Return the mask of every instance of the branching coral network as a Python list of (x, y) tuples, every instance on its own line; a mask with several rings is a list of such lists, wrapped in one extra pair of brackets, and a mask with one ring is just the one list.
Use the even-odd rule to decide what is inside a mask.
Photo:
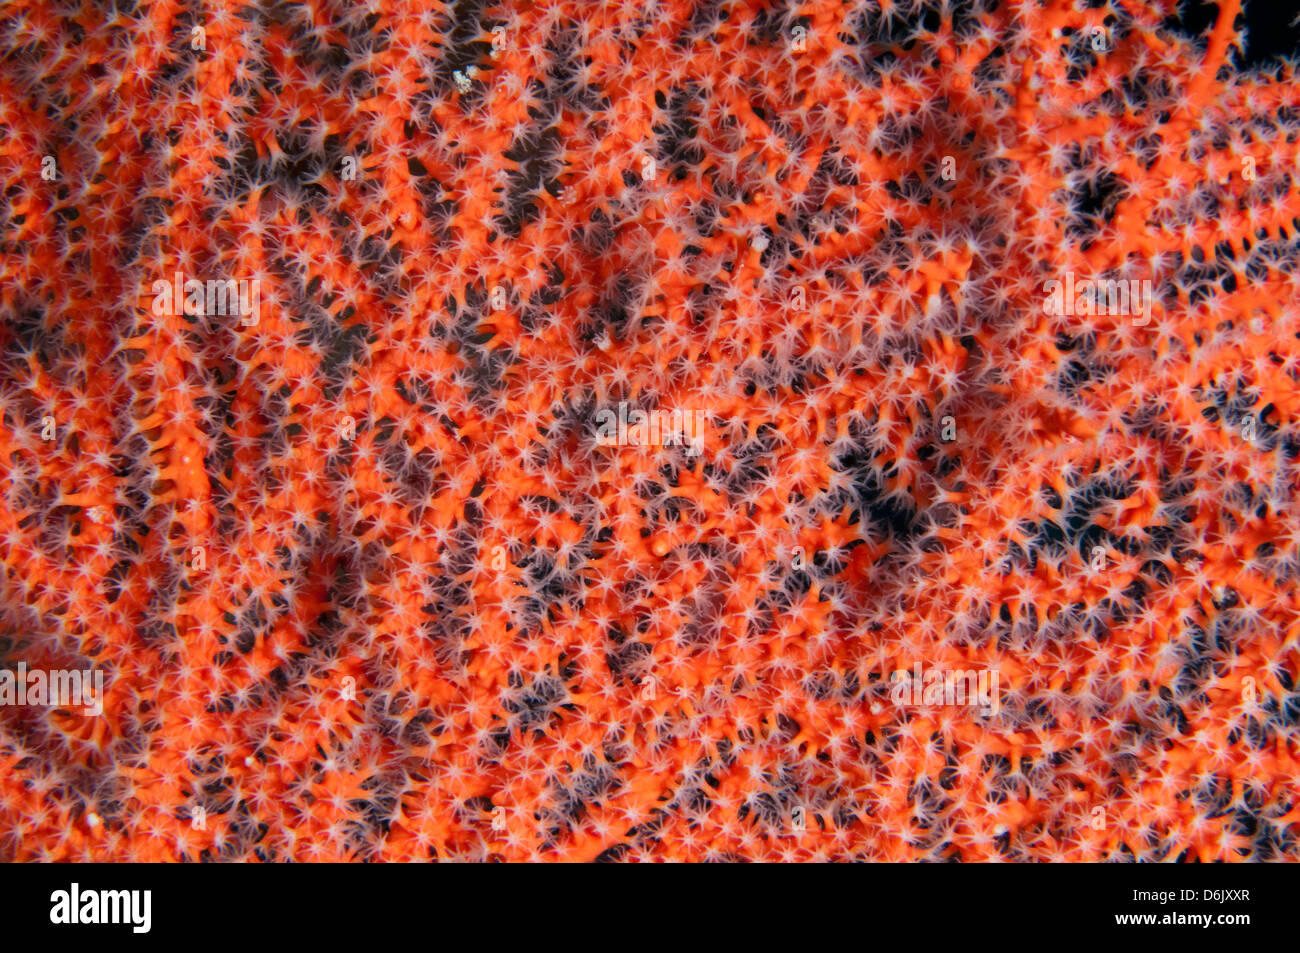
[(1297, 666), (1300, 95), (1292, 64), (1241, 68), (1239, 0), (1224, 0), (1203, 36), (1178, 30), (1171, 2), (995, 0), (456, 2), (396, 0), (231, 3), (15, 1), (0, 11), (0, 455), (1, 661), (6, 672), (100, 672), (102, 711), (0, 681), (0, 858), (8, 860), (1300, 860)]

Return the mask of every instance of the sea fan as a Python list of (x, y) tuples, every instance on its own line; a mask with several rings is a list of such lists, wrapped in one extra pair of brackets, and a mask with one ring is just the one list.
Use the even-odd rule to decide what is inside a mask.
[[(1026, 0), (451, 2), (100, 3), (16, 0), (0, 12), (0, 340), (1, 608), (0, 858), (22, 860), (329, 859), (898, 860), (1299, 859), (1297, 638), (1300, 277), (1300, 93), (1291, 59), (1247, 64), (1239, 0), (1223, 0), (1200, 33), (1167, 2)], [(33, 673), (103, 673), (102, 713), (63, 696), (19, 703)]]

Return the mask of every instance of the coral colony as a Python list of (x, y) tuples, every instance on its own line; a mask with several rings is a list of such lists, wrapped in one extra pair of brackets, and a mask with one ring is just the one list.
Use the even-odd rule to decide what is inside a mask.
[(1171, 0), (741, 0), (176, 3), (15, 0), (0, 11), (0, 411), (0, 557), (0, 860), (1299, 860), (1300, 412), (1300, 92), (1289, 60), (1246, 68), (1240, 0), (1219, 0), (1203, 30), (1184, 27)]

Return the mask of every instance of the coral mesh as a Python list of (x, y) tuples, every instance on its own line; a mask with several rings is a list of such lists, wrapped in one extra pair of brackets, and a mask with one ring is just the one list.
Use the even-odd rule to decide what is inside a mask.
[[(1289, 64), (1254, 74), (1235, 66), (1237, 0), (1198, 38), (1163, 22), (1171, 2), (523, 2), (87, 3), (16, 0), (0, 11), (0, 410), (3, 668), (102, 670), (104, 709), (0, 704), (0, 859), (1297, 859), (1297, 411), (1299, 89)], [(993, 679), (997, 704), (895, 691), (917, 670)], [(1051, 282), (1149, 289), (1131, 297), (1048, 299)], [(691, 440), (676, 440), (653, 413), (702, 421)]]

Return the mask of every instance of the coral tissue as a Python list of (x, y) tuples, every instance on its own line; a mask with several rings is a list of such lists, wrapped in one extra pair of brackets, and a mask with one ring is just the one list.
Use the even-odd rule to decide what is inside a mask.
[(1300, 91), (1290, 62), (1246, 68), (1239, 0), (1221, 0), (1204, 32), (1181, 30), (1169, 0), (808, 0), (226, 2), (17, 0), (0, 10), (0, 562), (0, 860), (1297, 860), (1300, 369)]

